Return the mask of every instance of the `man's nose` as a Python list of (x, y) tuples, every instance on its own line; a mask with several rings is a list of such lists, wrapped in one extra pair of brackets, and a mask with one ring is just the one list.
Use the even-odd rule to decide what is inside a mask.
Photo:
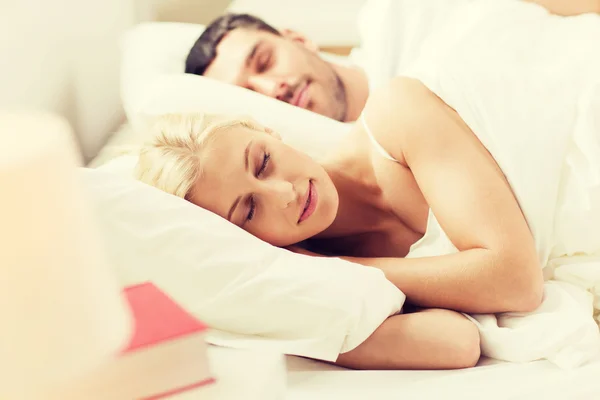
[(266, 190), (272, 198), (274, 204), (278, 207), (283, 209), (288, 207), (292, 203), (296, 200), (297, 196), (296, 192), (292, 183), (284, 180), (272, 180), (265, 182)]
[(289, 90), (289, 85), (283, 80), (281, 78), (271, 77), (263, 75), (256, 75), (248, 77), (248, 87), (252, 90), (267, 96), (280, 100), (285, 100), (287, 94)]

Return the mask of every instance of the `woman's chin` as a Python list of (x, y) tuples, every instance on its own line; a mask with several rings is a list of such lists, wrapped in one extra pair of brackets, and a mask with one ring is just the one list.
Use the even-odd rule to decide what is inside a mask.
[(302, 242), (307, 239), (309, 239), (309, 237), (299, 236), (298, 237), (294, 237), (286, 238), (287, 239), (283, 240), (280, 238), (275, 239), (271, 240), (265, 240), (265, 238), (258, 238), (272, 245), (273, 246), (281, 248), (287, 248), (295, 245)]

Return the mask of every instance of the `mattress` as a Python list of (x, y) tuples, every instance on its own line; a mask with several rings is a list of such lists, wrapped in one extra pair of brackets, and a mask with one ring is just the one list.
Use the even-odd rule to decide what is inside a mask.
[(439, 399), (524, 399), (600, 399), (600, 358), (582, 367), (571, 370), (562, 370), (547, 361), (538, 361), (520, 364), (501, 362), (483, 358), (477, 367), (463, 370), (437, 371), (352, 371), (316, 361), (294, 357), (288, 357), (288, 388), (285, 400), (299, 400), (316, 399), (336, 400)]

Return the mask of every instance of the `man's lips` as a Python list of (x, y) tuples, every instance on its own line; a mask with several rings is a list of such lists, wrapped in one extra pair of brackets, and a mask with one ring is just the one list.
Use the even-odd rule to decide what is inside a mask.
[(305, 108), (308, 104), (309, 99), (308, 94), (309, 82), (304, 82), (298, 86), (293, 96), (290, 100), (290, 104), (301, 108)]

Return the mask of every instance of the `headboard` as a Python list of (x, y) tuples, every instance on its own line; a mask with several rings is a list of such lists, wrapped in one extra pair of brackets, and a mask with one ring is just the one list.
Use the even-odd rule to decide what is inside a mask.
[(69, 120), (77, 135), (84, 160), (90, 160), (105, 142), (108, 136), (123, 120), (119, 91), (119, 46), (118, 39), (124, 30), (141, 20), (152, 19), (155, 0), (20, 0), (18, 1), (0, 1), (0, 109), (43, 109), (61, 114)]

